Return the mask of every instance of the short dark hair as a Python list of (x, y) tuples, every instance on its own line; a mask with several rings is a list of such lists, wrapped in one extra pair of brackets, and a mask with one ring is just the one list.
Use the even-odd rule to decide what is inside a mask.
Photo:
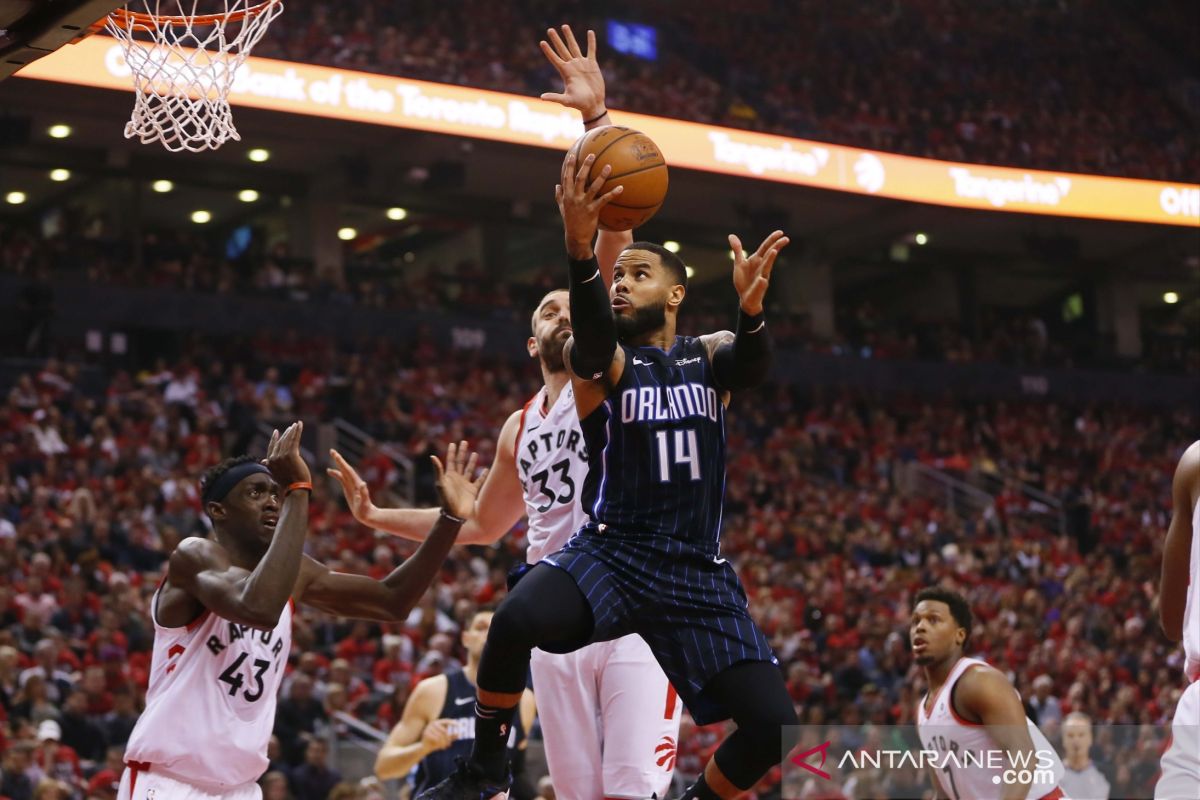
[(687, 286), (688, 282), (686, 266), (677, 254), (658, 244), (644, 241), (635, 241), (624, 247), (622, 252), (630, 250), (642, 250), (654, 253), (659, 256), (661, 264), (671, 273), (676, 283)]
[(209, 489), (222, 475), (230, 469), (241, 464), (252, 462), (256, 460), (251, 455), (241, 455), (234, 457), (228, 458), (211, 467), (203, 473), (200, 479), (200, 495), (202, 499), (206, 497)]
[(917, 593), (912, 604), (914, 609), (921, 602), (927, 600), (945, 603), (949, 608), (951, 613), (957, 624), (966, 631), (967, 639), (969, 639), (972, 631), (973, 615), (969, 603), (962, 594), (943, 587), (927, 587)]

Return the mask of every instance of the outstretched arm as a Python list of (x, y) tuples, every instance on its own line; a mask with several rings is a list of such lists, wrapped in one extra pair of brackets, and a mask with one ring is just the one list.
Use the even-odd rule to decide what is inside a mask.
[(599, 270), (592, 245), (598, 226), (599, 210), (624, 190), (620, 185), (603, 195), (598, 195), (611, 168), (606, 165), (589, 186), (586, 180), (596, 157), (589, 155), (578, 165), (575, 152), (567, 154), (562, 170), (561, 182), (556, 188), (556, 197), (564, 223), (566, 246), (569, 258), (569, 292), (574, 334), (569, 365), (575, 375), (584, 380), (596, 380), (606, 376), (619, 350), (615, 322), (609, 297)]
[(380, 581), (361, 575), (334, 572), (310, 557), (305, 557), (298, 600), (337, 616), (388, 621), (404, 619), (428, 588), (454, 542), (465, 517), (472, 510), (479, 487), (487, 472), (472, 480), (477, 458), (476, 453), (466, 460), (466, 441), (457, 447), (453, 444), (448, 447), (445, 466), (435, 455), (433, 460), (438, 473), (438, 488), (443, 500), (443, 509), (435, 525), (415, 554)]
[(1192, 444), (1185, 452), (1178, 463), (1173, 482), (1173, 503), (1172, 518), (1164, 546), (1161, 571), (1159, 610), (1160, 623), (1166, 637), (1174, 643), (1183, 637), (1183, 623), (1189, 578), (1189, 568), (1192, 539), (1196, 534), (1192, 527), (1193, 504), (1198, 500), (1193, 494), (1200, 485), (1200, 441)]
[[(514, 454), (521, 412), (512, 413), (501, 430), (493, 463), (475, 501), (471, 514), (459, 533), (456, 544), (491, 544), (502, 538), (525, 513), (523, 489), (518, 478)], [(437, 521), (440, 511), (436, 508), (379, 508), (372, 502), (368, 486), (342, 455), (334, 449), (329, 452), (337, 467), (327, 469), (328, 474), (338, 480), (350, 509), (356, 520), (365, 525), (412, 541), (424, 541)]]
[[(597, 50), (595, 32), (587, 30), (587, 53), (583, 55), (569, 25), (563, 24), (561, 37), (554, 28), (547, 29), (547, 39), (540, 42), (541, 50), (563, 80), (563, 91), (542, 93), (541, 98), (579, 111), (586, 131), (612, 125), (605, 103), (605, 80), (596, 58)], [(611, 284), (615, 261), (622, 250), (633, 241), (633, 231), (616, 231), (600, 230), (596, 239), (595, 250), (598, 266), (606, 286)]]
[(734, 254), (733, 281), (739, 296), (739, 310), (736, 334), (720, 332), (702, 337), (708, 351), (718, 385), (725, 390), (740, 390), (761, 384), (768, 375), (772, 359), (772, 347), (763, 311), (763, 302), (775, 261), (779, 253), (790, 241), (781, 231), (774, 231), (753, 254), (747, 257), (737, 236), (729, 235), (729, 241)]
[[(181, 589), (215, 614), (236, 623), (263, 629), (274, 628), (297, 582), (307, 528), (309, 491), (300, 489), (284, 493), (275, 532), (265, 554), (252, 571), (231, 564), (228, 552), (214, 541), (195, 537), (184, 539), (171, 555), (168, 568), (168, 587)], [(245, 482), (234, 487), (232, 491), (279, 493), (278, 485), (289, 486), (310, 481), (309, 471), (298, 450), (303, 424), (296, 421), (281, 436), (277, 430), (273, 434), (265, 462), (276, 484), (272, 485)]]

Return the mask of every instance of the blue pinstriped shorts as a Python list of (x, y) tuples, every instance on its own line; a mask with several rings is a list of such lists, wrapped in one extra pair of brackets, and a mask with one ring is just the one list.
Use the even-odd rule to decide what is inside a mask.
[(589, 527), (575, 535), (563, 549), (541, 560), (567, 572), (583, 592), (593, 613), (594, 627), (590, 642), (608, 641), (635, 632), (643, 637), (698, 724), (708, 724), (730, 718), (729, 710), (703, 696), (703, 688), (712, 678), (732, 665), (749, 660), (779, 663), (767, 639), (748, 613), (746, 594), (731, 564), (696, 551), (681, 540), (662, 537), (634, 537), (600, 533)]

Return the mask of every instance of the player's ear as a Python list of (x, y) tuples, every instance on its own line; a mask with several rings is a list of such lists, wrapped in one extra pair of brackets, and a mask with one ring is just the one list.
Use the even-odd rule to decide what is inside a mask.
[(209, 517), (215, 521), (224, 519), (227, 515), (224, 507), (220, 502), (214, 501), (208, 501), (205, 506), (205, 510)]
[(667, 305), (675, 310), (682, 304), (687, 290), (685, 286), (681, 284), (676, 284), (669, 290), (667, 301)]
[(537, 345), (537, 341), (536, 337), (530, 336), (527, 340), (527, 351), (531, 358), (539, 358), (539, 351)]

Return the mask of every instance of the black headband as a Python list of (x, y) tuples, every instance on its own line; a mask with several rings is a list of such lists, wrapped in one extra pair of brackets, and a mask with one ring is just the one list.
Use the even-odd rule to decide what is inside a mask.
[(270, 471), (260, 463), (251, 461), (238, 464), (232, 467), (222, 474), (203, 491), (202, 502), (220, 502), (225, 498), (231, 489), (245, 478), (251, 475), (261, 473), (270, 475)]

